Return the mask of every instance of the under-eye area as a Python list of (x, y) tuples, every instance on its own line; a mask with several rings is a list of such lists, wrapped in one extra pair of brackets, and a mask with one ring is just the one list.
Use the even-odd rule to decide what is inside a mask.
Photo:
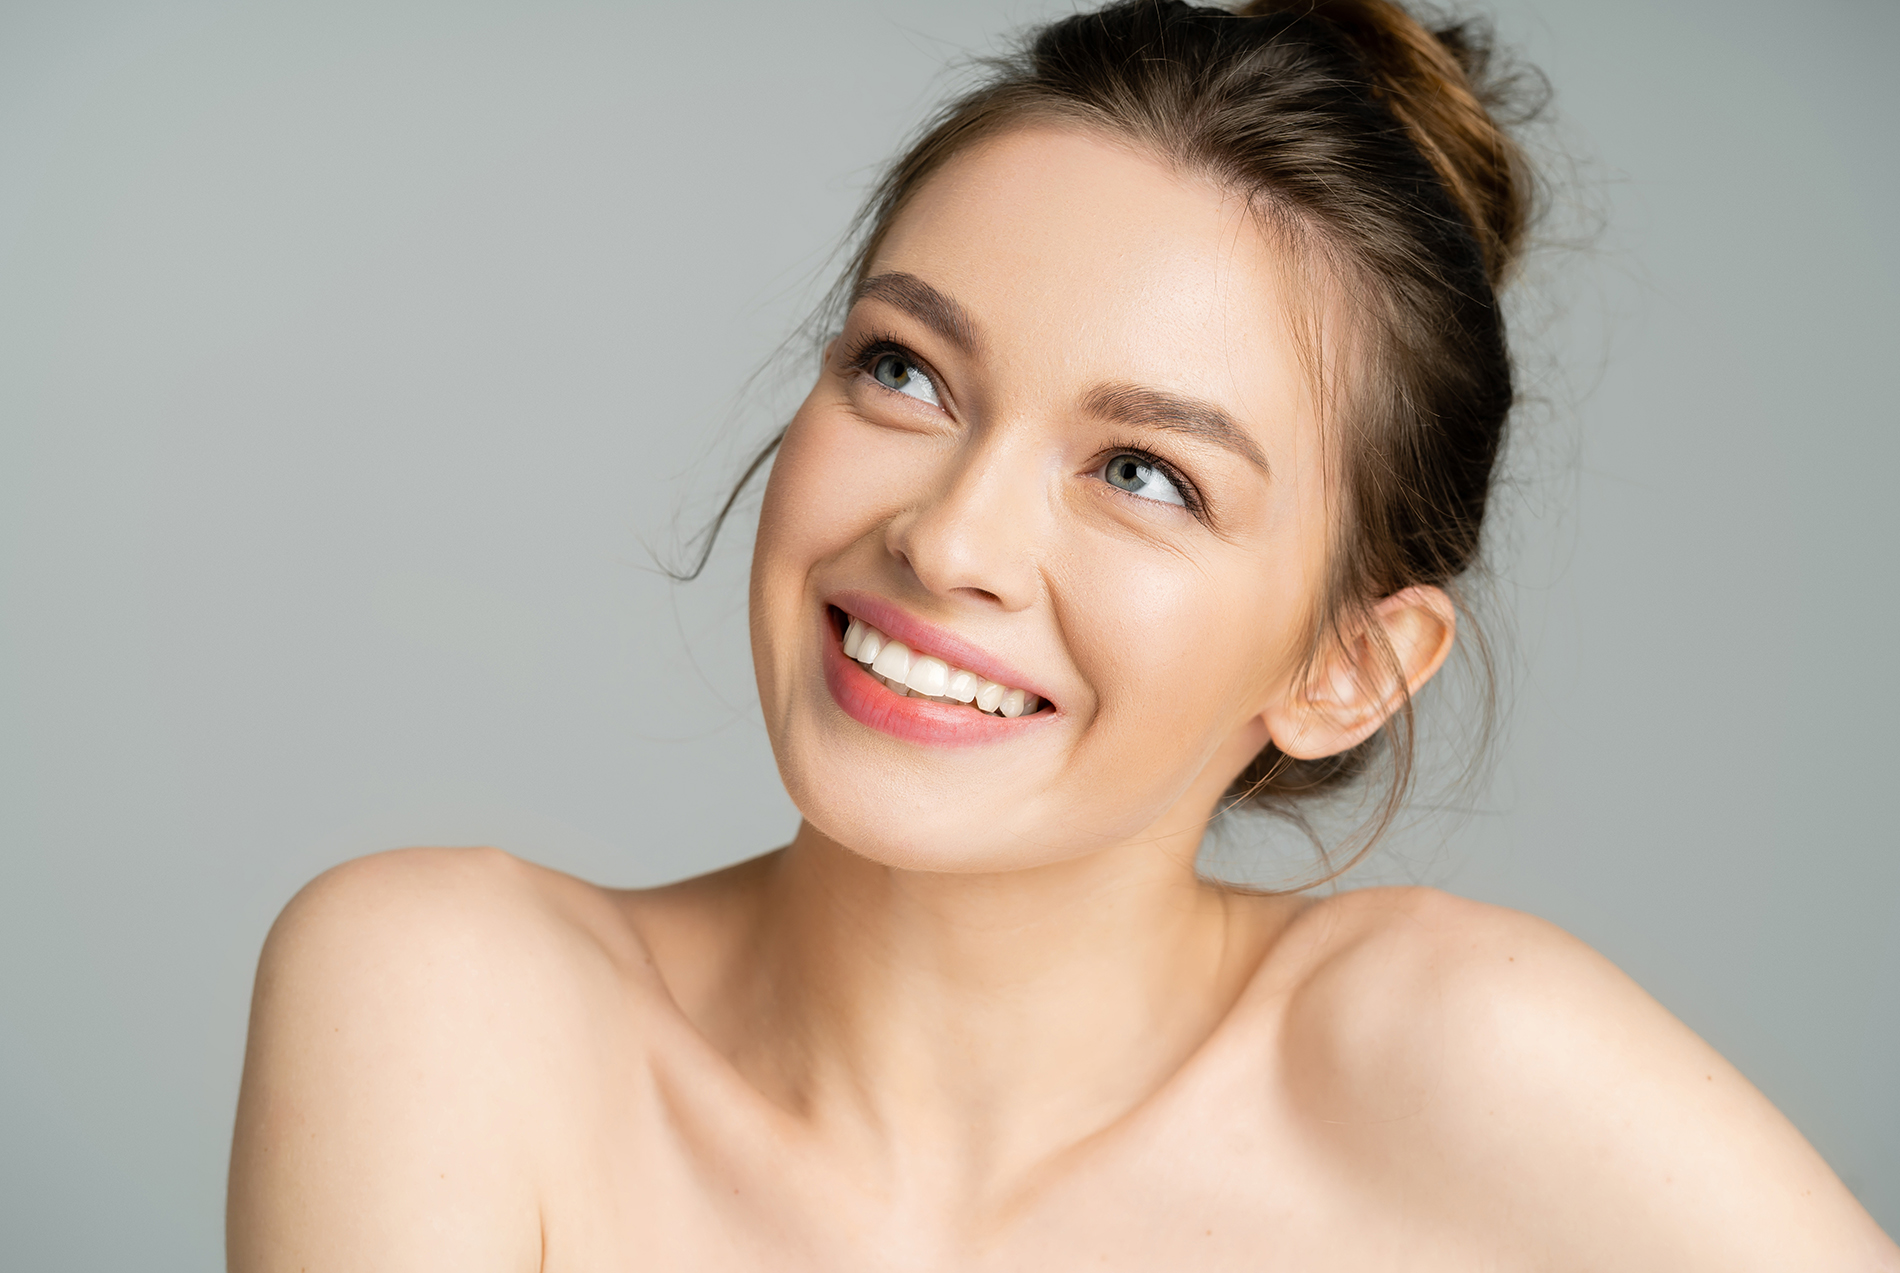
[(846, 656), (863, 666), (876, 681), (896, 694), (954, 706), (964, 706), (981, 713), (1011, 719), (1032, 714), (1049, 706), (1043, 700), (1025, 690), (998, 683), (892, 638), (875, 627), (832, 606), (829, 614)]

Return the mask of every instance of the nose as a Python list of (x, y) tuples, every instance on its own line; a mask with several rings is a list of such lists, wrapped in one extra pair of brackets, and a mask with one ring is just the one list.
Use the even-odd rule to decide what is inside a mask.
[(1048, 527), (1049, 505), (1040, 464), (1000, 440), (958, 451), (928, 491), (887, 523), (886, 542), (889, 551), (931, 594), (977, 599), (1011, 612), (1028, 607), (1037, 597), (1041, 586), (1040, 549)]

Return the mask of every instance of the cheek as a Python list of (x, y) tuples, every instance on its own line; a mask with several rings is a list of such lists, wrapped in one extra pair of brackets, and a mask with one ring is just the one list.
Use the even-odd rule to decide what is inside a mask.
[(773, 464), (760, 517), (758, 552), (789, 562), (814, 562), (837, 553), (875, 528), (898, 502), (896, 487), (901, 485), (901, 467), (880, 432), (829, 401), (819, 401), (816, 391), (791, 421)]
[(809, 403), (798, 412), (786, 430), (769, 475), (759, 520), (758, 551), (773, 554), (795, 550), (824, 526), (823, 509), (827, 489), (826, 474), (835, 467), (836, 457)]
[(1256, 552), (1235, 550), (1198, 560), (1170, 556), (1135, 568), (1107, 553), (1086, 561), (1064, 589), (1063, 628), (1080, 671), (1097, 690), (1102, 736), (1115, 740), (1114, 751), (1144, 751), (1151, 757), (1178, 755), (1190, 769), (1202, 764), (1238, 728), (1265, 707), (1303, 659), (1309, 606), (1307, 572), (1296, 563), (1266, 564)]
[(815, 659), (813, 610), (814, 571), (850, 553), (878, 552), (877, 532), (901, 500), (903, 467), (879, 432), (820, 396), (822, 387), (804, 404), (787, 429), (772, 465), (761, 506), (751, 569), (750, 612), (754, 658), (763, 703), (773, 703), (793, 663)]
[(772, 671), (784, 658), (795, 657), (796, 633), (811, 565), (837, 552), (846, 519), (826, 515), (828, 460), (820, 431), (812, 429), (809, 403), (789, 425), (771, 466), (759, 514), (750, 576), (750, 620), (754, 658), (763, 702), (773, 702)]

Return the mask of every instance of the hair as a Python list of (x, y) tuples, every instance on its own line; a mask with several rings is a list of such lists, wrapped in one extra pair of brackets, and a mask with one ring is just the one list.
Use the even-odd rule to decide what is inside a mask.
[[(1515, 392), (1499, 292), (1519, 258), (1536, 207), (1536, 182), (1522, 151), (1500, 121), (1523, 123), (1542, 105), (1541, 78), (1496, 72), (1489, 30), (1471, 20), (1428, 27), (1392, 0), (1255, 0), (1236, 11), (1165, 0), (1126, 0), (1035, 29), (1014, 54), (989, 62), (982, 82), (944, 106), (878, 182), (852, 230), (858, 245), (825, 310), (835, 320), (910, 200), (951, 159), (989, 138), (1033, 124), (1081, 127), (1134, 145), (1238, 193), (1309, 273), (1330, 283), (1346, 314), (1336, 393), (1315, 339), (1307, 341), (1329, 435), (1337, 504), (1327, 584), (1312, 619), (1312, 655), (1350, 633), (1369, 635), (1389, 671), (1398, 669), (1376, 625), (1355, 624), (1374, 602), (1414, 585), (1455, 588), (1477, 561), (1486, 504)], [(1417, 741), (1413, 703), (1403, 696), (1384, 729), (1348, 752), (1315, 760), (1296, 759), (1269, 744), (1234, 782), (1226, 806), (1249, 805), (1294, 821), (1325, 852), (1305, 815), (1309, 803), (1359, 779), (1382, 752), (1391, 764), (1386, 790), (1350, 852), (1310, 886), (1348, 870), (1390, 826), (1411, 787)], [(754, 459), (709, 530), (705, 545), (777, 446), (777, 436)]]

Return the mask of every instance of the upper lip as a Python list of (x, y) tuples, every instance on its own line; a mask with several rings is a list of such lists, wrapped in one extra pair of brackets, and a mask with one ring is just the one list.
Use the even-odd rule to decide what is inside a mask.
[(845, 590), (828, 597), (828, 604), (868, 624), (919, 653), (941, 659), (953, 668), (960, 668), (1013, 689), (1021, 689), (1049, 702), (1050, 696), (1027, 676), (1005, 662), (946, 629), (913, 616), (883, 598), (858, 590)]

